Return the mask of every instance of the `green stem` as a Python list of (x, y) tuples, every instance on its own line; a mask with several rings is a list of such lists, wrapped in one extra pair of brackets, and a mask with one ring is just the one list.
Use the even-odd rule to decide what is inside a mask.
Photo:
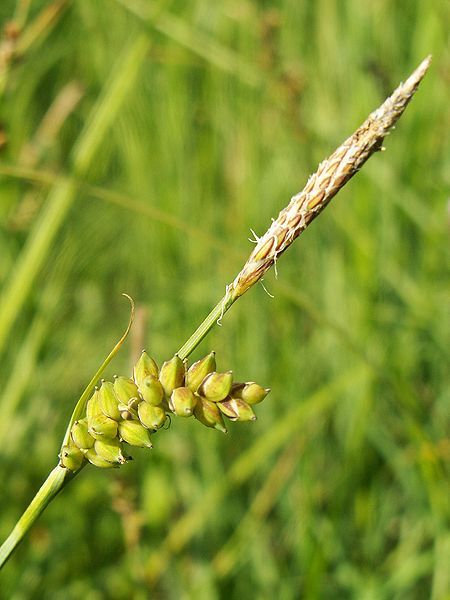
[(45, 508), (59, 492), (75, 475), (67, 469), (63, 468), (58, 465), (53, 469), (12, 531), (0, 548), (0, 570), (20, 542)]
[[(45, 508), (59, 492), (79, 471), (74, 473), (58, 465), (50, 474), (8, 537), (0, 548), (0, 570), (20, 542)], [(186, 358), (197, 346), (212, 328), (223, 316), (237, 298), (227, 289), (226, 294), (214, 308), (178, 352), (181, 359)], [(80, 398), (76, 406), (68, 427), (64, 441), (66, 443), (73, 422), (84, 408), (87, 399), (95, 382), (100, 377), (103, 370), (120, 348), (129, 331), (133, 319), (134, 309), (132, 302), (132, 312), (128, 326), (124, 334), (98, 370)]]
[(235, 301), (238, 298), (230, 294), (228, 290), (225, 295), (213, 309), (187, 341), (180, 349), (177, 354), (183, 360), (188, 357), (191, 352), (195, 349), (213, 327), (223, 316)]
[[(0, 570), (20, 542), (45, 508), (59, 492), (79, 471), (74, 473), (58, 465), (50, 474), (17, 523), (10, 535), (0, 547)], [(214, 308), (182, 347), (178, 353), (181, 359), (186, 358), (197, 346), (217, 322), (231, 306), (237, 298), (227, 289), (226, 294)], [(76, 406), (67, 430), (64, 443), (67, 441), (71, 426), (74, 420), (79, 417), (79, 413), (84, 407), (88, 396), (94, 384), (98, 379), (106, 366), (117, 352), (128, 334), (133, 318), (134, 311), (132, 302), (132, 312), (128, 326), (124, 334), (98, 370), (80, 398)]]
[[(0, 570), (28, 531), (45, 508), (58, 493), (80, 470), (73, 472), (59, 465), (57, 465), (50, 474), (17, 523), (10, 535), (0, 547)], [(131, 304), (131, 311), (129, 321), (125, 332), (101, 365), (85, 389), (78, 401), (72, 414), (63, 442), (63, 446), (68, 444), (71, 429), (72, 425), (77, 418), (80, 418), (85, 410), (86, 403), (96, 382), (101, 376), (106, 367), (117, 353), (125, 340), (130, 330), (134, 316), (134, 301), (126, 294), (122, 294), (127, 297)]]

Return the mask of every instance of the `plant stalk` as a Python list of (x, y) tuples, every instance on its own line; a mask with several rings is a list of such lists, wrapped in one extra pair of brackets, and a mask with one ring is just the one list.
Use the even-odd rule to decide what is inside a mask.
[(203, 321), (187, 341), (180, 349), (177, 354), (183, 360), (188, 357), (204, 338), (212, 328), (212, 327), (220, 321), (226, 312), (232, 305), (238, 297), (231, 295), (228, 288), (224, 296)]
[[(73, 472), (61, 466), (57, 465), (49, 475), (8, 537), (0, 547), (0, 570), (14, 550), (45, 508), (59, 492), (80, 470)], [(118, 352), (129, 333), (134, 317), (134, 302), (128, 295), (124, 294), (130, 302), (131, 306), (130, 318), (126, 329), (122, 336), (103, 362), (88, 384), (77, 402), (69, 422), (63, 441), (62, 446), (69, 443), (70, 430), (75, 420), (81, 417), (85, 409), (87, 401), (95, 384), (100, 378), (104, 370)]]
[(40, 515), (46, 507), (63, 488), (76, 474), (80, 472), (74, 473), (58, 465), (51, 472), (21, 517), (8, 537), (0, 548), (0, 570), (15, 549)]

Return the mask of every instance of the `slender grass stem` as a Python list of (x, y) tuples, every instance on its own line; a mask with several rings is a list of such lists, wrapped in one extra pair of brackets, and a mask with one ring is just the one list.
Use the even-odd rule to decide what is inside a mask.
[(217, 322), (221, 320), (225, 313), (232, 305), (237, 298), (233, 297), (229, 292), (227, 287), (227, 292), (217, 305), (213, 309), (177, 353), (182, 360), (189, 356), (189, 355), (199, 344)]
[(0, 548), (0, 570), (31, 527), (46, 507), (62, 489), (77, 473), (73, 473), (67, 469), (56, 466), (51, 472), (21, 517), (8, 537)]
[[(0, 570), (25, 535), (45, 508), (64, 486), (80, 471), (72, 472), (59, 465), (55, 467), (17, 523), (10, 535), (0, 547)], [(90, 394), (95, 384), (101, 376), (104, 370), (118, 352), (129, 333), (134, 317), (134, 303), (130, 297), (124, 294), (131, 301), (131, 309), (130, 318), (126, 329), (122, 336), (100, 366), (86, 387), (79, 399), (75, 407), (69, 422), (63, 442), (63, 446), (68, 443), (72, 425), (76, 419), (81, 417)]]

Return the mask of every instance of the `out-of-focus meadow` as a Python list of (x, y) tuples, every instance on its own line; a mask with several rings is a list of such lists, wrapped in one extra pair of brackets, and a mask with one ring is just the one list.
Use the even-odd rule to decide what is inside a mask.
[(0, 50), (0, 285), (0, 443), (0, 538), (4, 539), (56, 461), (64, 430), (78, 396), (123, 330), (130, 310), (120, 293), (128, 292), (137, 304), (137, 318), (131, 336), (106, 374), (127, 374), (143, 346), (160, 362), (171, 357), (219, 299), (250, 251), (250, 227), (260, 235), (320, 162), (431, 52), (434, 61), (413, 101), (384, 146), (278, 262), (278, 279), (271, 272), (264, 282), (273, 299), (258, 285), (234, 306), (191, 358), (216, 350), (219, 369), (233, 369), (236, 378), (256, 380), (272, 389), (253, 424), (231, 424), (227, 437), (192, 420), (173, 419), (169, 430), (155, 434), (153, 451), (133, 451), (134, 461), (114, 472), (87, 467), (48, 508), (1, 574), (1, 597), (11, 599), (279, 598), (450, 599), (450, 404), (446, 366), (448, 322), (447, 238), (448, 232), (450, 92), (449, 5), (445, 0), (392, 2), (386, 0), (252, 1), (3, 0), (0, 11), (3, 34)]

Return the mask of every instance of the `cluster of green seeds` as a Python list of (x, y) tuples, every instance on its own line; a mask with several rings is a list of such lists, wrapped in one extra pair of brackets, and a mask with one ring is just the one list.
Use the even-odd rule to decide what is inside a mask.
[(170, 414), (182, 417), (194, 417), (204, 425), (227, 433), (223, 416), (233, 421), (251, 421), (257, 419), (252, 406), (262, 401), (270, 391), (254, 382), (234, 383), (232, 372), (217, 372), (214, 351), (189, 367), (176, 355), (159, 369), (155, 361), (144, 351), (134, 368), (133, 379), (114, 376), (114, 382), (102, 380), (100, 387), (96, 388), (86, 407), (86, 417), (73, 423), (68, 444), (63, 447), (60, 454), (60, 465), (74, 472), (80, 469), (87, 461), (96, 466), (103, 468), (118, 467), (131, 458), (124, 453), (124, 443), (131, 446), (152, 448), (151, 435), (167, 423)]

